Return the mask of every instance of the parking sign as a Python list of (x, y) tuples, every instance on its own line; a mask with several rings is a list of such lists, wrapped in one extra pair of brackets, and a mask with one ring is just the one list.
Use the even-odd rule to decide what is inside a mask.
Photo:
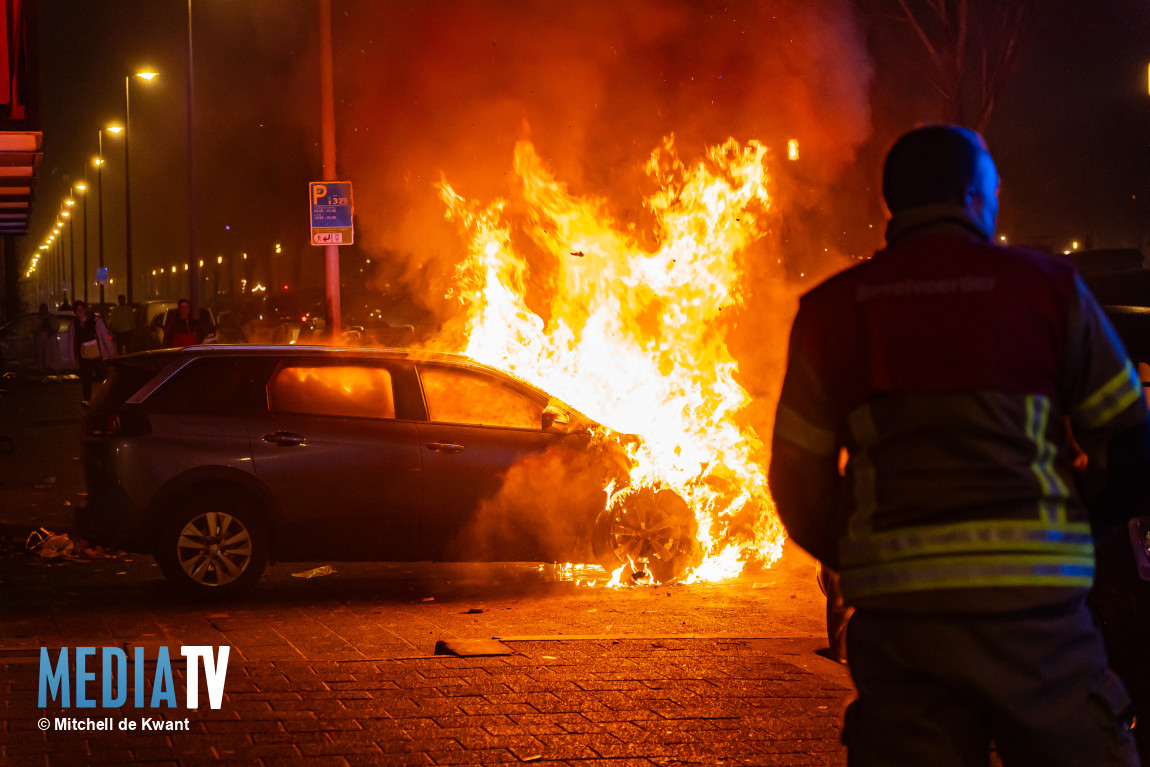
[(311, 221), (311, 244), (316, 245), (348, 245), (354, 243), (352, 183), (344, 181), (309, 182), (310, 217)]

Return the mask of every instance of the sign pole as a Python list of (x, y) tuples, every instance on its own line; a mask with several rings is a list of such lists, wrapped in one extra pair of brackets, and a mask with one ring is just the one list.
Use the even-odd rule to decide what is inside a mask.
[[(321, 124), (323, 160), (323, 179), (328, 182), (337, 179), (336, 162), (331, 25), (331, 0), (320, 0), (320, 50), (322, 119)], [(332, 340), (338, 339), (342, 330), (340, 282), (339, 245), (328, 242), (325, 246), (325, 268), (327, 311), (327, 326)]]

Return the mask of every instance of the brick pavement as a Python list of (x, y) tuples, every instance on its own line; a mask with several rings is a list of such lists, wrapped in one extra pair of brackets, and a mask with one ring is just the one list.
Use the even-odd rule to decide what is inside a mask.
[[(15, 764), (59, 765), (125, 763), (196, 764), (206, 762), (273, 765), (303, 758), (308, 764), (418, 765), (531, 763), (550, 764), (667, 765), (678, 764), (827, 765), (843, 763), (837, 728), (851, 690), (823, 675), (780, 658), (796, 650), (794, 641), (750, 639), (607, 639), (511, 641), (509, 656), (464, 658), (430, 656), (354, 661), (247, 661), (229, 664), (224, 702), (219, 710), (158, 709), (166, 719), (189, 719), (190, 732), (39, 732), (36, 719), (66, 713), (52, 706), (46, 712), (35, 707), (38, 664), (29, 658), (0, 661), (4, 683), (4, 725), (0, 732), (0, 758)], [(158, 716), (155, 710), (128, 707), (120, 709), (67, 710), (67, 716), (112, 716), (115, 721)], [(183, 701), (183, 671), (177, 676), (177, 699)], [(155, 673), (151, 662), (145, 680)]]

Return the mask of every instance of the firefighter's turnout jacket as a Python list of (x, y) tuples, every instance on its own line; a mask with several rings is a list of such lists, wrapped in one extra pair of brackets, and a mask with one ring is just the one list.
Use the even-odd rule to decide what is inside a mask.
[(1076, 480), (1073, 439), (1094, 461), (1112, 433), (1146, 420), (1144, 391), (1113, 329), (1070, 263), (1034, 252), (992, 245), (957, 206), (917, 208), (891, 220), (886, 247), (871, 259), (824, 282), (803, 297), (792, 329), (788, 367), (776, 419), (770, 480), (780, 516), (793, 540), (839, 572), (848, 604), (913, 611), (999, 611), (1051, 604), (1085, 594), (1093, 582), (1094, 556), (1091, 528)]

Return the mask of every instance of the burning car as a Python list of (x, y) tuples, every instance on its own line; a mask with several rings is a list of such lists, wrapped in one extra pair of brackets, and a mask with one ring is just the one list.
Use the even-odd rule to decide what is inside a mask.
[(76, 515), (81, 534), (102, 544), (154, 555), (166, 578), (187, 592), (222, 595), (239, 593), (255, 585), (268, 561), (597, 561), (613, 571), (623, 566), (665, 582), (681, 576), (698, 560), (697, 523), (682, 496), (667, 487), (628, 485), (628, 441), (540, 390), (498, 370), (458, 355), (419, 351), (285, 346), (203, 346), (140, 353), (115, 359), (84, 420), (83, 460), (90, 500)]

